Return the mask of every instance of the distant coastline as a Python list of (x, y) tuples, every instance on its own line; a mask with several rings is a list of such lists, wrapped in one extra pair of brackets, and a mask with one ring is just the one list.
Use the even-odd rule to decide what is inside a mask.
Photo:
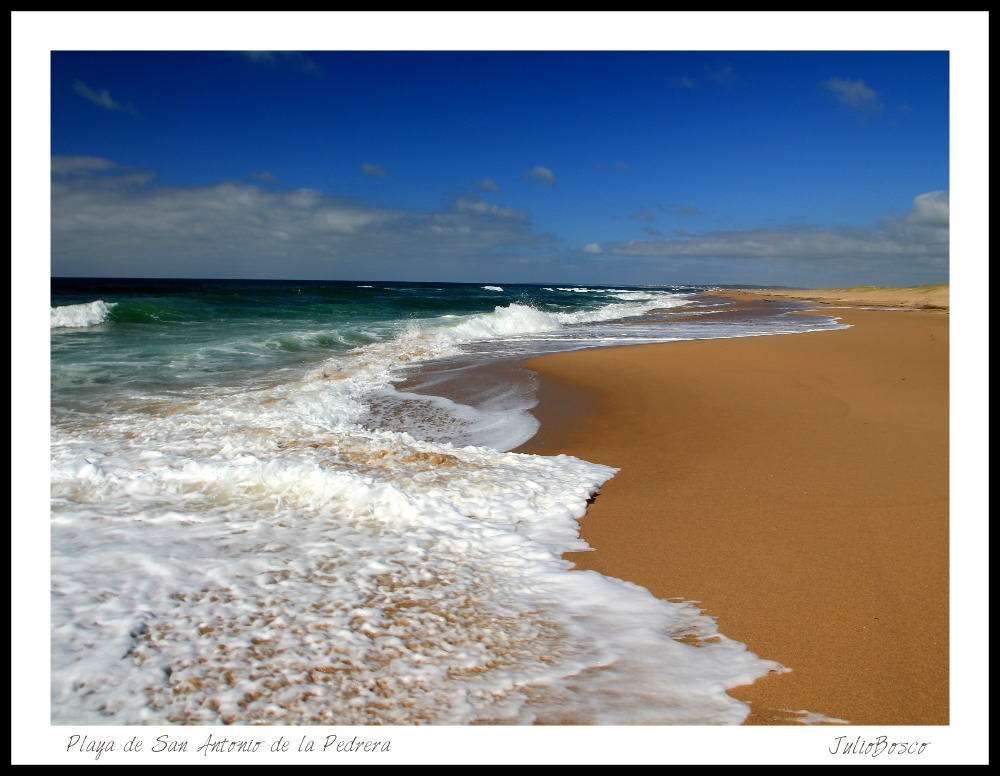
[(932, 284), (914, 287), (889, 287), (864, 285), (847, 288), (817, 289), (794, 289), (750, 288), (726, 289), (720, 293), (725, 296), (740, 300), (746, 299), (773, 298), (796, 299), (815, 302), (825, 305), (873, 306), (888, 307), (908, 307), (922, 309), (937, 309), (946, 311), (950, 309), (950, 284)]

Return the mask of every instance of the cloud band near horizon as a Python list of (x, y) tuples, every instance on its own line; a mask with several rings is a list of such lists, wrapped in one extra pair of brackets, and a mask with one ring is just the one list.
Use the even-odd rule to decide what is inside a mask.
[(536, 232), (529, 211), (491, 205), (477, 195), (460, 195), (436, 209), (421, 211), (387, 209), (309, 189), (283, 190), (247, 182), (224, 182), (203, 187), (179, 188), (151, 185), (153, 172), (131, 169), (98, 157), (53, 157), (51, 198), (52, 274), (62, 276), (300, 278), (410, 280), (416, 275), (473, 282), (482, 279), (528, 282), (704, 283), (860, 284), (909, 285), (947, 281), (949, 256), (949, 199), (947, 190), (918, 195), (904, 217), (884, 217), (876, 227), (798, 228), (721, 231), (625, 242), (590, 242), (580, 249), (560, 248), (555, 236)]

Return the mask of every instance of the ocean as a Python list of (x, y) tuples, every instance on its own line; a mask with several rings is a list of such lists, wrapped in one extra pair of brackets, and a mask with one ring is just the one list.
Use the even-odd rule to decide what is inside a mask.
[(530, 356), (573, 349), (692, 339), (768, 335), (839, 327), (831, 316), (791, 316), (792, 301), (742, 313), (704, 287), (579, 287), (427, 283), (53, 279), (51, 289), (51, 722), (60, 725), (211, 725), (740, 724), (750, 709), (724, 691), (783, 668), (728, 638), (694, 604), (657, 599), (641, 586), (573, 568), (561, 554), (586, 549), (576, 522), (614, 469), (563, 455), (546, 457), (509, 452), (534, 436), (537, 377), (521, 365)]

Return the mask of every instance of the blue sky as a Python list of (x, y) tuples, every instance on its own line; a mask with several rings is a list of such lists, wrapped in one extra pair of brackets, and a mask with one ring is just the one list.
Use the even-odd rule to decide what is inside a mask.
[[(275, 34), (273, 50), (232, 50), (231, 35), (218, 34), (218, 50), (54, 50), (50, 58), (52, 275), (238, 277), (511, 282), (776, 284), (809, 286), (910, 285), (949, 280), (950, 194), (949, 80), (953, 56), (944, 45), (926, 50), (584, 50), (403, 50), (322, 50), (306, 45), (294, 52)], [(645, 19), (672, 33), (671, 13), (643, 17), (609, 15), (597, 20), (631, 27)], [(247, 49), (268, 37), (246, 34)], [(355, 18), (331, 14), (326, 22)]]

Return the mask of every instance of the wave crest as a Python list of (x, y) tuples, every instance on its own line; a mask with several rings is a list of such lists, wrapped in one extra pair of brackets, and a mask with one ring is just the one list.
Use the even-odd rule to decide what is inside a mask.
[(102, 299), (89, 303), (55, 307), (51, 308), (51, 328), (85, 328), (103, 323), (107, 318), (111, 309), (118, 303), (105, 303)]

